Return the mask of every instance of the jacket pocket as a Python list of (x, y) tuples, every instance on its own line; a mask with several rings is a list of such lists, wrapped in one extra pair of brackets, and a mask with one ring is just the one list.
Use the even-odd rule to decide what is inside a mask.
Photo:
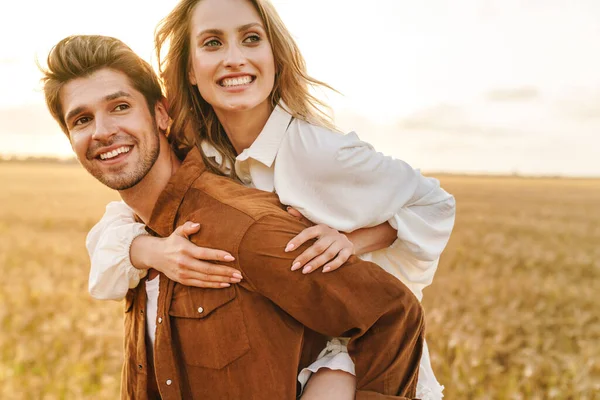
[(175, 291), (171, 304), (169, 312), (171, 319), (174, 342), (179, 344), (181, 351), (181, 356), (186, 364), (196, 366), (214, 369), (221, 369), (238, 359), (250, 350), (249, 342), (240, 304), (234, 287), (222, 289), (207, 289), (179, 286), (179, 290)]

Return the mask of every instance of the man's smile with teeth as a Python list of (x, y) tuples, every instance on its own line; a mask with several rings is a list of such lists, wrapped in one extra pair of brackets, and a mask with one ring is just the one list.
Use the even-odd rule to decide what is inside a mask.
[(113, 158), (120, 154), (124, 153), (128, 153), (131, 149), (131, 146), (123, 146), (109, 152), (103, 153), (102, 152), (99, 156), (100, 159), (105, 160)]
[(245, 85), (252, 83), (255, 78), (253, 76), (249, 75), (244, 75), (246, 76), (242, 76), (230, 78), (226, 78), (222, 79), (219, 83), (219, 85), (225, 87), (229, 87)]

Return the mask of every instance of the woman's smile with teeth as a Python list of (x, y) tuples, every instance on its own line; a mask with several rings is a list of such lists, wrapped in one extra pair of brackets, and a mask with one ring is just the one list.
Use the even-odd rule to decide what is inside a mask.
[(131, 147), (127, 146), (123, 146), (109, 152), (103, 153), (100, 154), (100, 159), (105, 160), (113, 158), (120, 154), (124, 153), (128, 153), (130, 151)]
[(240, 86), (249, 84), (253, 81), (253, 77), (249, 75), (244, 75), (246, 76), (242, 76), (230, 78), (225, 78), (220, 81), (220, 85), (224, 87)]

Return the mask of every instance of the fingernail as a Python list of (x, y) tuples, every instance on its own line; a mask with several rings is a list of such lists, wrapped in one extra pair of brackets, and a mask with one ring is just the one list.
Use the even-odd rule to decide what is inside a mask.
[(230, 284), (228, 283), (221, 283), (220, 286), (223, 287), (230, 287)]
[(234, 261), (235, 259), (234, 257), (230, 255), (226, 255), (225, 257), (224, 255), (224, 260), (227, 261)]
[(201, 224), (197, 223), (192, 223), (191, 226), (193, 228), (195, 228), (199, 226)]
[(243, 276), (239, 273), (235, 272), (237, 273), (233, 273), (233, 277), (241, 280), (242, 278), (243, 280)]
[(286, 209), (288, 211), (292, 208), (289, 206), (287, 206)]
[(237, 278), (236, 278), (232, 278), (229, 280), (233, 283), (238, 283), (242, 280)]
[(292, 265), (291, 270), (294, 271), (298, 270), (300, 268), (301, 264), (300, 262), (297, 262)]
[(303, 274), (307, 274), (307, 273), (311, 272), (312, 268), (312, 267), (308, 265), (304, 267), (302, 271)]
[(296, 246), (292, 243), (289, 243), (285, 249), (285, 252), (288, 252), (294, 249), (295, 247)]
[(332, 269), (329, 267), (324, 267), (322, 272), (325, 273), (330, 271)]

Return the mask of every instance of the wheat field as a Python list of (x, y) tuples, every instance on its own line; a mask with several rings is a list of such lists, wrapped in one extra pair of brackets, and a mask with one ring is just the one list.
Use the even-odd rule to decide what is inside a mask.
[[(433, 284), (425, 292), (424, 306), (427, 314), (427, 335), (436, 374), (445, 388), (446, 399), (600, 399), (600, 180), (499, 178), (440, 176), (443, 186), (456, 196), (458, 206), (456, 227)], [(95, 181), (76, 165), (21, 163), (0, 163), (0, 322), (0, 399), (117, 399), (122, 358), (122, 307), (120, 303), (93, 301), (87, 293), (88, 263), (84, 243), (86, 233), (100, 217), (107, 202), (118, 197)]]

